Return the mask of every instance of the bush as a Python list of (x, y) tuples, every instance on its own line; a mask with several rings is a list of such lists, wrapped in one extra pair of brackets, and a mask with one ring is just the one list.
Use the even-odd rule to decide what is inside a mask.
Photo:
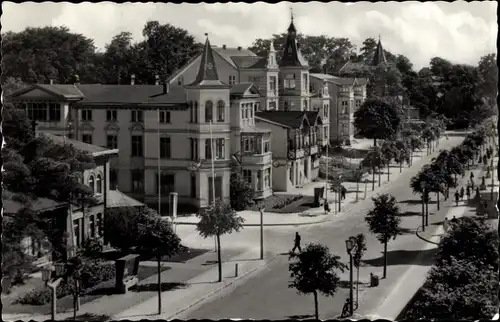
[(278, 202), (273, 207), (273, 209), (281, 209), (302, 198), (304, 197), (301, 195), (296, 195), (294, 196), (288, 197), (285, 199)]
[(103, 243), (100, 239), (96, 238), (89, 238), (84, 241), (81, 249), (80, 254), (86, 257), (95, 257), (99, 256), (102, 252), (104, 247)]
[[(89, 260), (82, 263), (80, 284), (81, 290), (81, 294), (84, 294), (90, 291), (96, 286), (106, 281), (114, 279), (116, 275), (114, 263), (99, 261), (101, 260)], [(49, 303), (51, 300), (51, 290), (44, 285), (35, 288), (27, 293), (24, 294), (15, 301), (18, 303), (28, 305), (43, 305)], [(73, 294), (74, 286), (74, 279), (70, 277), (61, 282), (61, 284), (56, 288), (57, 298), (61, 298)]]

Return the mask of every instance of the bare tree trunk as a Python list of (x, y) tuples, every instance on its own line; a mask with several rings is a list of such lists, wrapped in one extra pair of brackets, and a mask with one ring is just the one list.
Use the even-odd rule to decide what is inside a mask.
[(158, 314), (160, 314), (162, 313), (162, 309), (161, 286), (162, 285), (161, 278), (161, 257), (158, 253), (157, 258), (157, 271), (158, 277), (157, 275), (157, 280), (158, 286), (157, 284), (158, 300)]
[(375, 166), (373, 166), (372, 173), (373, 173), (372, 178), (372, 191), (374, 191), (375, 187)]
[(390, 161), (388, 161), (387, 166), (388, 173), (387, 176), (389, 182), (390, 180)]
[(217, 240), (217, 247), (218, 265), (219, 277), (218, 281), (221, 282), (222, 280), (222, 267), (221, 252), (220, 239), (220, 235), (218, 235), (216, 236)]
[(382, 168), (379, 168), (378, 179), (378, 187), (382, 186), (381, 185), (381, 173), (382, 169), (381, 171)]
[(440, 199), (439, 192), (437, 192), (437, 209), (439, 212), (440, 208)]
[(400, 165), (400, 173), (402, 173), (403, 162), (401, 160)]
[(319, 320), (319, 315), (318, 298), (316, 289), (313, 293), (314, 297), (315, 313), (315, 317), (318, 322)]
[(384, 261), (383, 276), (384, 280), (386, 278), (387, 270), (387, 241), (385, 241), (384, 244)]

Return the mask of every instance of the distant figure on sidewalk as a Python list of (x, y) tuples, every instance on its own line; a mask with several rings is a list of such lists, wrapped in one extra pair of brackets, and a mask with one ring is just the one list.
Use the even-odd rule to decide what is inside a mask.
[(460, 197), (462, 201), (463, 199), (464, 195), (465, 191), (464, 193), (464, 189), (465, 188), (461, 187), (460, 192)]
[(341, 189), (341, 196), (342, 200), (345, 200), (346, 198), (346, 194), (347, 190), (342, 184)]
[(325, 200), (324, 203), (324, 208), (326, 214), (327, 212), (327, 215), (330, 211), (330, 209), (329, 204), (327, 200)]
[(349, 315), (350, 301), (350, 300), (351, 299), (347, 298), (345, 303), (344, 304), (341, 315), (341, 317), (345, 317)]
[(301, 237), (297, 231), (296, 233), (294, 243), (294, 248), (293, 246), (292, 252), (295, 253), (295, 251), (298, 247), (299, 252), (301, 252), (301, 244), (300, 246), (301, 241)]
[(445, 218), (443, 224), (443, 228), (445, 233), (447, 232), (449, 223), (448, 222), (448, 218)]
[(455, 193), (455, 197), (456, 205), (457, 207), (460, 199), (460, 194), (457, 190)]

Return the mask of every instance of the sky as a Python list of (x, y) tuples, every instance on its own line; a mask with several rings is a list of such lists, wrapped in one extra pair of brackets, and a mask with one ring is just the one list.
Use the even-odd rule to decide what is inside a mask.
[(3, 13), (1, 17), (2, 31), (21, 31), (27, 27), (66, 26), (73, 32), (82, 34), (93, 39), (100, 51), (116, 35), (123, 31), (130, 31), (136, 41), (142, 40), (142, 29), (147, 21), (156, 20), (163, 24), (168, 23), (185, 29), (199, 41), (203, 41), (205, 32), (209, 34), (212, 45), (235, 47), (249, 47), (256, 38), (269, 38), (272, 34), (285, 32), (289, 24), (292, 9), (298, 32), (309, 35), (325, 35), (333, 37), (347, 37), (360, 49), (362, 41), (369, 37), (377, 39), (380, 34), (385, 49), (393, 53), (406, 55), (413, 63), (417, 70), (428, 65), (431, 58), (438, 56), (456, 63), (477, 64), (481, 56), (496, 52), (496, 43), (498, 28), (496, 15), (497, 1), (484, 1), (426, 2), (406, 1), (402, 2), (356, 2), (352, 3), (338, 2), (323, 3), (317, 2), (299, 3), (281, 2), (277, 4), (258, 3), (193, 4), (133, 3), (117, 4), (109, 2), (72, 4), (67, 2), (23, 3), (2, 2)]

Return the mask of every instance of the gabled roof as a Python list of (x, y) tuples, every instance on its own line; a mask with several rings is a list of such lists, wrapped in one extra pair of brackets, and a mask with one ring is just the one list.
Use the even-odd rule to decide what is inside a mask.
[(347, 74), (362, 70), (366, 68), (366, 64), (365, 66), (364, 62), (356, 62), (348, 61), (339, 69), (339, 73), (347, 73)]
[(308, 120), (310, 125), (315, 126), (319, 124), (322, 124), (322, 119), (321, 121), (320, 113), (317, 111), (306, 111), (305, 114)]
[(266, 68), (267, 62), (265, 58), (257, 56), (232, 56), (231, 58), (235, 65), (240, 69), (262, 69)]
[[(255, 113), (256, 118), (262, 121), (272, 123), (284, 127), (288, 128), (297, 129), (301, 128), (305, 121), (308, 125), (310, 124), (309, 119), (306, 112), (300, 111), (264, 111)], [(312, 113), (318, 113), (317, 111)]]
[(65, 138), (62, 136), (46, 133), (41, 133), (38, 135), (44, 136), (52, 140), (56, 144), (63, 145), (61, 144), (68, 143), (73, 145), (75, 149), (89, 153), (95, 157), (97, 156), (118, 154), (119, 150), (117, 149), (109, 149), (99, 146), (85, 143), (81, 141)]
[(10, 95), (9, 98), (14, 100), (23, 98), (23, 94), (38, 89), (50, 94), (57, 98), (76, 101), (80, 105), (110, 105), (131, 104), (140, 106), (155, 105), (177, 105), (186, 103), (184, 88), (180, 86), (174, 86), (170, 85), (168, 94), (163, 94), (163, 86), (149, 85), (113, 85), (91, 84), (36, 84)]
[(260, 93), (257, 87), (254, 83), (238, 83), (240, 84), (236, 84), (231, 88), (230, 93), (231, 96), (242, 97), (249, 96), (249, 95), (253, 96), (257, 96), (260, 97)]
[(197, 76), (194, 82), (187, 86), (195, 86), (226, 87), (228, 86), (220, 81), (218, 75), (213, 52), (208, 37), (207, 38), (205, 44), (204, 49), (201, 56), (201, 60)]
[(323, 74), (313, 73), (309, 76), (316, 78), (329, 82), (339, 85), (353, 85), (355, 80), (354, 78), (347, 78), (334, 76), (327, 74)]
[(66, 203), (56, 201), (51, 199), (45, 198), (34, 198), (28, 197), (27, 204), (16, 198), (16, 194), (4, 189), (2, 193), (3, 210), (5, 214), (14, 214), (18, 212), (23, 208), (29, 205), (29, 209), (35, 212), (46, 211), (50, 210), (66, 205)]
[(225, 47), (227, 48), (219, 47), (215, 47), (211, 49), (216, 53), (223, 59), (231, 65), (236, 68), (238, 68), (238, 67), (234, 60), (235, 57), (260, 57), (251, 51), (247, 49), (239, 48), (235, 48)]

